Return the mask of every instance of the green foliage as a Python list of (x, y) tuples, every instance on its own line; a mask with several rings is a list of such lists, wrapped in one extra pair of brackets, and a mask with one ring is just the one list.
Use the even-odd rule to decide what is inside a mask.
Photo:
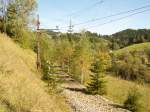
[[(79, 42), (77, 43), (76, 44), (75, 49), (73, 55), (72, 61), (71, 64), (71, 69), (72, 67), (71, 73), (74, 74), (75, 78), (77, 78), (80, 82), (81, 80), (82, 85), (85, 81), (85, 77), (88, 77), (89, 71), (90, 65), (91, 67), (92, 59), (92, 55), (91, 44), (88, 39), (89, 38), (81, 37)], [(83, 36), (85, 36), (84, 34)]]
[(47, 82), (48, 92), (51, 93), (57, 92), (59, 89), (58, 90), (58, 85), (62, 82), (61, 79), (59, 79), (58, 75), (54, 74), (58, 71), (55, 70), (55, 68), (51, 68), (52, 64), (50, 62), (46, 61), (42, 61), (42, 67), (43, 75), (42, 79)]
[(49, 38), (51, 37), (46, 34), (44, 33), (43, 32), (40, 36), (40, 40), (39, 38), (40, 42), (40, 52), (41, 60), (48, 60), (46, 61), (50, 60), (49, 61), (53, 60), (53, 56), (55, 48), (54, 50), (54, 43), (52, 39)]
[[(150, 71), (149, 71), (149, 50), (148, 47), (146, 47), (146, 45), (148, 46), (149, 44), (142, 44), (142, 46), (144, 46), (145, 45), (145, 47), (142, 47), (140, 48), (140, 45), (131, 46), (127, 48), (124, 48), (124, 49), (115, 52), (113, 56), (113, 70), (116, 75), (124, 79), (137, 81), (141, 83), (147, 82), (146, 83), (149, 83), (150, 82), (150, 75), (149, 75)], [(138, 47), (136, 48), (136, 46)]]
[[(71, 60), (74, 50), (74, 47), (69, 40), (70, 39), (65, 38), (61, 40), (57, 40), (56, 45), (57, 45), (55, 49), (56, 49), (54, 53), (55, 53), (55, 58), (57, 63), (63, 67), (66, 72), (69, 72)], [(65, 70), (65, 67), (69, 68), (68, 69), (68, 71)]]
[(42, 79), (45, 80), (49, 80), (49, 64), (44, 60), (42, 60), (42, 64), (41, 65), (43, 73)]
[(95, 60), (97, 61), (93, 64), (93, 69), (92, 67), (91, 71), (93, 74), (91, 76), (91, 82), (88, 84), (87, 89), (88, 93), (96, 95), (95, 94), (103, 95), (106, 94), (106, 89), (105, 85), (106, 81), (105, 83), (104, 78), (103, 72), (104, 72), (103, 66), (99, 60)]
[(28, 29), (29, 26), (32, 26), (31, 22), (33, 18), (33, 14), (36, 8), (36, 1), (34, 0), (11, 0), (8, 5), (7, 7), (7, 11), (5, 16), (7, 16), (7, 20), (6, 24), (2, 18), (4, 17), (0, 17), (0, 29), (3, 33), (4, 31), (4, 23), (6, 26), (6, 33), (17, 42), (24, 48), (30, 48), (34, 49), (35, 45), (34, 47), (35, 36), (33, 32)]
[[(41, 52), (41, 60), (45, 60), (50, 62), (53, 65), (61, 66), (63, 72), (67, 73), (79, 81), (83, 84), (84, 84), (89, 80), (91, 71), (89, 70), (91, 66), (93, 59), (94, 56), (97, 55), (98, 50), (107, 51), (107, 43), (106, 45), (104, 41), (103, 43), (103, 39), (100, 39), (96, 37), (92, 39), (92, 37), (88, 36), (86, 32), (84, 32), (76, 34), (64, 34), (60, 33), (59, 36), (52, 36), (46, 34), (46, 32), (40, 36)], [(47, 33), (49, 34), (51, 32)], [(99, 57), (101, 57), (100, 54)], [(104, 57), (106, 56), (107, 58), (106, 54)]]
[(124, 103), (124, 107), (129, 110), (133, 112), (140, 112), (141, 105), (140, 105), (139, 101), (141, 96), (137, 89), (138, 88), (132, 88), (129, 92), (127, 98)]
[(1, 16), (0, 17), (0, 32), (3, 32), (3, 20)]
[(18, 36), (13, 37), (14, 41), (18, 43), (22, 48), (35, 50), (36, 44), (36, 38), (35, 40), (36, 36), (33, 32), (30, 32), (32, 31), (21, 29), (23, 30), (19, 31)]

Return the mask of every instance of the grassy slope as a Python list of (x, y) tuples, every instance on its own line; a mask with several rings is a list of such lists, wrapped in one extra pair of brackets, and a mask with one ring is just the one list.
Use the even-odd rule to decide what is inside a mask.
[[(141, 85), (138, 85), (133, 82), (123, 80), (112, 77), (107, 76), (109, 77), (107, 77), (108, 83), (108, 98), (114, 99), (112, 100), (115, 101), (118, 103), (123, 103), (123, 102), (125, 99), (127, 95), (127, 93), (130, 89), (131, 87), (138, 86), (140, 93), (141, 91), (142, 96), (141, 103), (143, 107), (143, 108), (142, 112), (150, 112), (150, 87), (146, 87)], [(144, 50), (142, 49), (146, 48), (150, 48), (150, 42), (146, 42), (146, 43), (139, 44), (135, 44), (116, 51), (114, 53), (118, 55), (124, 53), (131, 51), (129, 52), (131, 52), (135, 50), (138, 51)]]
[(122, 48), (124, 49), (116, 50), (115, 52), (116, 54), (120, 53), (118, 54), (122, 53), (135, 50), (139, 51), (144, 49), (145, 48), (150, 48), (150, 42), (145, 42), (147, 43), (135, 44), (128, 47)]
[(51, 95), (51, 96), (45, 92), (44, 87), (45, 89), (45, 84), (40, 80), (40, 76), (38, 72), (36, 70), (36, 66), (35, 64), (36, 60), (36, 56), (33, 52), (29, 50), (25, 50), (21, 48), (13, 42), (12, 41), (12, 40), (5, 36), (1, 34), (0, 35), (0, 111), (4, 112), (11, 111), (9, 110), (16, 112), (26, 112), (39, 110), (37, 111), (42, 112), (69, 112), (69, 110), (67, 106), (64, 102), (63, 98), (57, 95)]
[(123, 104), (124, 99), (125, 100), (128, 93), (128, 92), (131, 88), (136, 86), (139, 90), (141, 94), (141, 102), (140, 102), (142, 106), (142, 112), (150, 112), (150, 88), (143, 85), (140, 85), (136, 84), (133, 82), (128, 81), (115, 78), (115, 77), (108, 76), (106, 77), (107, 83), (107, 85), (108, 93), (106, 97), (112, 100), (113, 101), (117, 102), (115, 103)]

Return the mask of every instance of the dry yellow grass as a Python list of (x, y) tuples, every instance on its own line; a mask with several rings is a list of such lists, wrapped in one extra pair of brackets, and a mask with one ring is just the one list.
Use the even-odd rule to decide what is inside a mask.
[(107, 85), (108, 93), (106, 97), (109, 99), (111, 99), (111, 100), (116, 102), (117, 103), (123, 104), (123, 103), (125, 100), (129, 90), (134, 87), (137, 87), (141, 95), (141, 99), (140, 102), (142, 107), (141, 112), (150, 112), (150, 88), (146, 86), (142, 85), (139, 85), (133, 82), (128, 81), (115, 78), (115, 77), (108, 76), (106, 77)]
[(5, 112), (10, 110), (16, 112), (69, 112), (69, 108), (64, 102), (63, 98), (59, 97), (61, 96), (51, 95), (51, 96), (45, 92), (44, 87), (45, 89), (45, 84), (40, 79), (40, 75), (36, 70), (36, 66), (35, 64), (36, 60), (36, 56), (33, 52), (29, 50), (25, 50), (21, 48), (13, 42), (12, 41), (12, 40), (5, 36), (1, 34), (0, 35), (0, 111)]

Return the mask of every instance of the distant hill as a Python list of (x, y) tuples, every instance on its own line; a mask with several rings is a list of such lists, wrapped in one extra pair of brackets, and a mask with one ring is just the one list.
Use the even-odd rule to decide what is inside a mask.
[(111, 41), (111, 48), (114, 49), (118, 49), (123, 48), (130, 45), (135, 44), (146, 42), (150, 42), (150, 29), (140, 29), (136, 30), (132, 29), (127, 29), (109, 36), (103, 36), (104, 38)]
[[(128, 29), (121, 31), (111, 35), (101, 35), (97, 33), (93, 33), (89, 31), (84, 32), (86, 35), (86, 37), (89, 37), (91, 42), (99, 42), (106, 43), (110, 48), (114, 50), (119, 49), (126, 47), (130, 45), (141, 43), (148, 42), (150, 42), (150, 29), (140, 29), (136, 30), (132, 29)], [(78, 40), (78, 38), (82, 37), (82, 32), (80, 33), (72, 33), (71, 35), (68, 33), (55, 32), (51, 31), (45, 30), (45, 34), (46, 33), (52, 37), (55, 38), (61, 38), (59, 37), (63, 38), (65, 36), (63, 35), (68, 35), (68, 38), (72, 38), (74, 40)]]

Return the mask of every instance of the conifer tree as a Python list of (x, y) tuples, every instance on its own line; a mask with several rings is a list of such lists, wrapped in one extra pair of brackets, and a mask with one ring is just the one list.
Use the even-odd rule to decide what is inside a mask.
[(91, 70), (92, 73), (91, 78), (91, 82), (88, 84), (87, 89), (88, 93), (96, 95), (95, 94), (103, 95), (106, 94), (106, 88), (104, 78), (104, 74), (103, 73), (104, 71), (103, 66), (100, 62), (99, 60), (95, 60), (97, 61), (93, 64), (93, 68)]

